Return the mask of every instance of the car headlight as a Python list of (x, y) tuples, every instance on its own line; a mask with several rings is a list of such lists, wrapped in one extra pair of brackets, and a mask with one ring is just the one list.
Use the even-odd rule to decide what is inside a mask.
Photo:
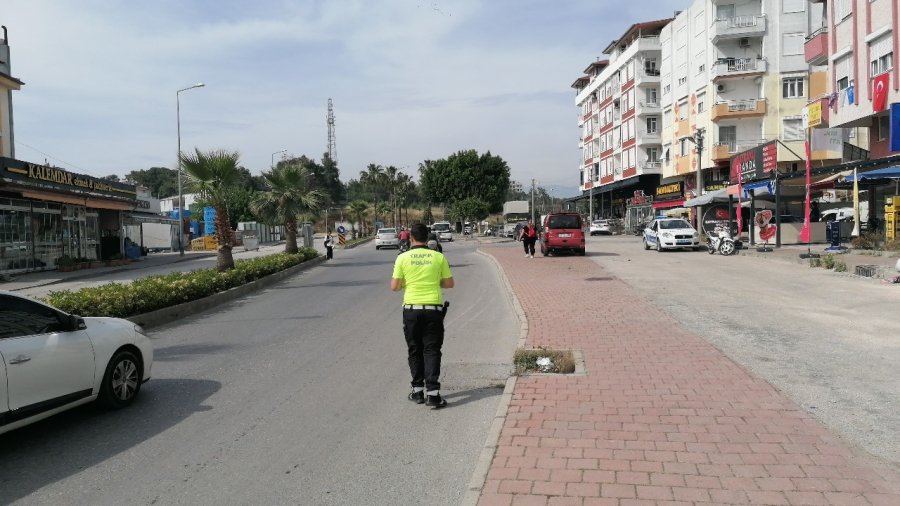
[(699, 238), (699, 232), (696, 232), (696, 230), (693, 234), (694, 239), (695, 238)]
[(141, 325), (135, 324), (134, 326), (134, 330), (136, 333), (144, 336), (147, 337), (147, 334), (145, 330)]
[(660, 235), (665, 238), (671, 238), (672, 236), (672, 234), (668, 232), (665, 232)]

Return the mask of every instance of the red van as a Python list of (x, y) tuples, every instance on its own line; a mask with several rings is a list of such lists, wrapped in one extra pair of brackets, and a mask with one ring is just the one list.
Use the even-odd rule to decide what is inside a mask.
[(581, 256), (585, 256), (585, 240), (584, 225), (580, 214), (576, 213), (559, 212), (548, 214), (544, 218), (540, 249), (544, 256), (563, 251), (574, 252)]

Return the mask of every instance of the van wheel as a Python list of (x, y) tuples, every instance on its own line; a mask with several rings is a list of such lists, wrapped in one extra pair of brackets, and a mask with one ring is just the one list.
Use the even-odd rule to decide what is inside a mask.
[(586, 252), (585, 249), (581, 249), (577, 251), (577, 254), (580, 256), (585, 256)]

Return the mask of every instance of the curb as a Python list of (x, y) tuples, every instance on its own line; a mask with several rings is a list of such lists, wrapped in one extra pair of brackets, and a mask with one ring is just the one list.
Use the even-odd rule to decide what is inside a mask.
[[(514, 375), (508, 378), (495, 415), (490, 427), (485, 443), (480, 453), (471, 477), (460, 504), (464, 506), (476, 506), (478, 502), (499, 443), (501, 432), (507, 416), (513, 393), (518, 377)], [(495, 265), (506, 288), (520, 323), (520, 333), (516, 349), (524, 348), (528, 332), (528, 323), (523, 309), (517, 298), (501, 265), (493, 256), (476, 248), (476, 253), (485, 256)]]
[(286, 278), (325, 262), (324, 256), (318, 256), (282, 271), (274, 273), (246, 284), (196, 300), (125, 318), (146, 328), (156, 327), (163, 324), (172, 322), (181, 318), (202, 312), (279, 282)]

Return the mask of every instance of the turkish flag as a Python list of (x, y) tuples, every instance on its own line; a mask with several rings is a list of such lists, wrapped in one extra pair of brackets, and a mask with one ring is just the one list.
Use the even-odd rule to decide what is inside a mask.
[(887, 100), (889, 84), (889, 73), (888, 72), (875, 76), (873, 83), (873, 112), (879, 112), (885, 109), (887, 105)]

